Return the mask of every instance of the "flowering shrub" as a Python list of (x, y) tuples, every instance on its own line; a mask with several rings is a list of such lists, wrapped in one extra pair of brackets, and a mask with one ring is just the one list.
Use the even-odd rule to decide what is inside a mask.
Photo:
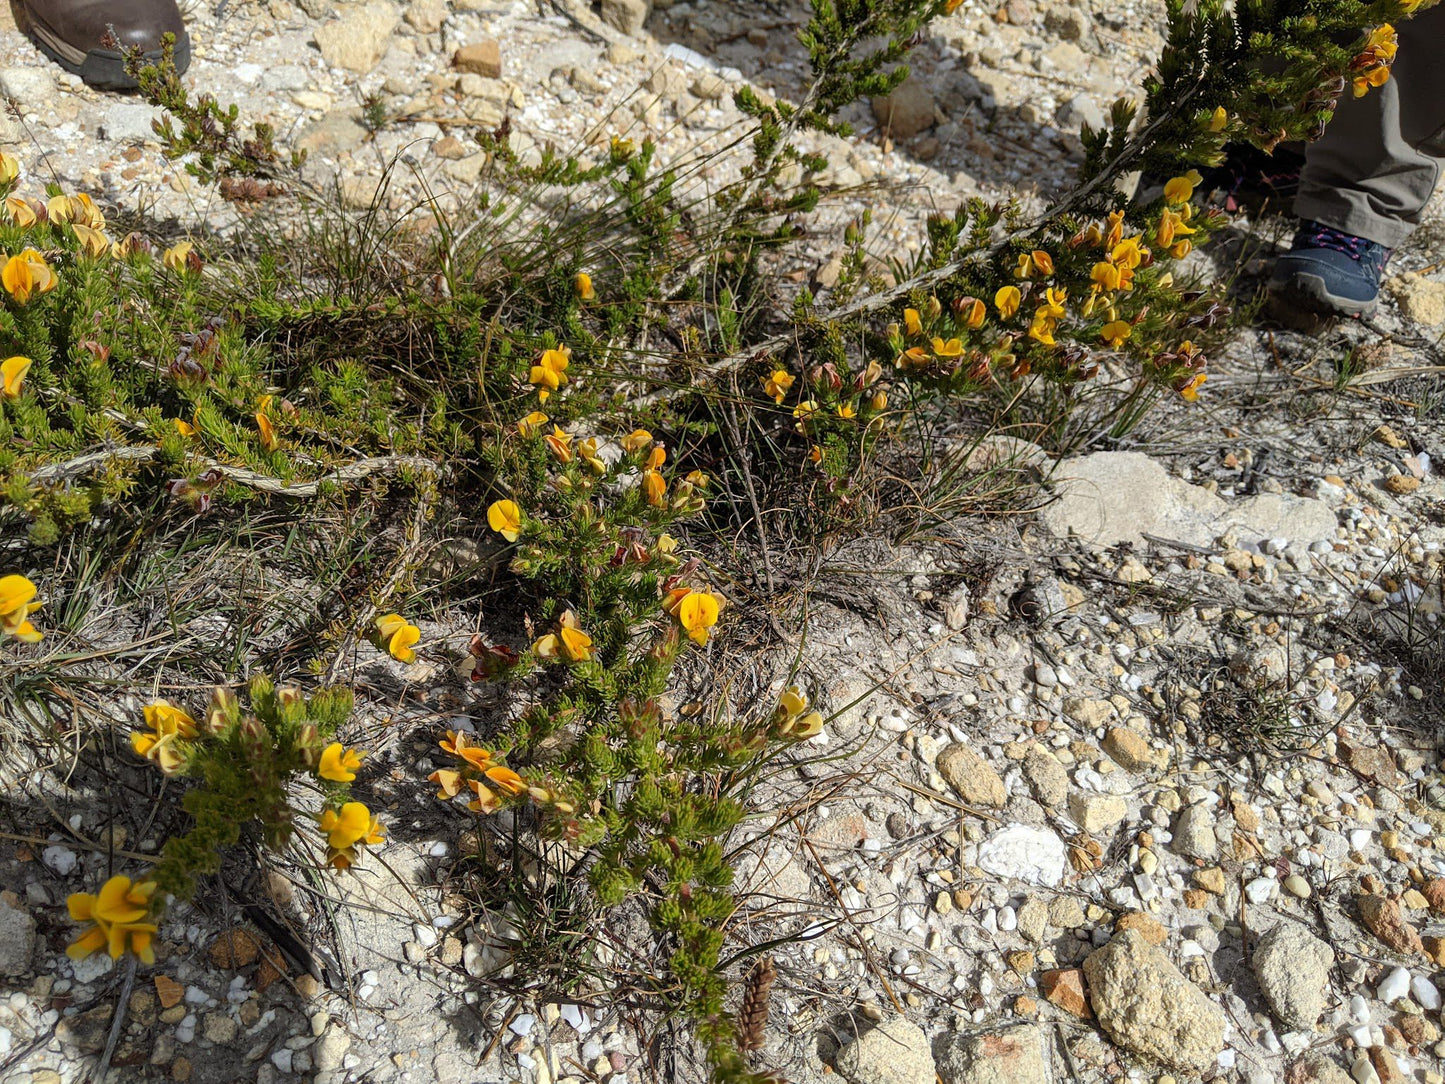
[[(439, 796), (483, 816), (526, 807), (544, 835), (592, 850), (589, 891), (605, 905), (642, 897), (670, 960), (656, 997), (689, 1017), (719, 1082), (758, 1084), (727, 1011), (721, 930), (737, 908), (722, 839), (746, 817), (748, 785), (766, 763), (820, 734), (826, 723), (796, 688), (761, 713), (670, 713), (662, 706), (675, 663), (726, 635), (727, 602), (701, 530), (746, 496), (761, 524), (750, 461), (770, 456), (823, 483), (799, 519), (867, 490), (869, 452), (936, 403), (1002, 392), (1013, 403), (1028, 386), (1072, 390), (1109, 374), (1136, 395), (1202, 393), (1211, 333), (1229, 314), (1222, 295), (1181, 263), (1223, 223), (1198, 193), (1199, 173), (1234, 139), (1267, 147), (1316, 132), (1340, 97), (1384, 84), (1395, 50), (1392, 23), (1424, 5), (1415, 0), (1212, 0), (1169, 5), (1169, 44), (1145, 87), (1147, 121), (1120, 102), (1101, 131), (1084, 130), (1080, 181), (1040, 215), (975, 201), (930, 222), (924, 252), (885, 286), (866, 277), (866, 217), (847, 232), (843, 276), (826, 301), (778, 285), (768, 259), (817, 203), (820, 160), (793, 146), (799, 131), (843, 132), (839, 110), (902, 81), (901, 60), (927, 20), (953, 10), (953, 0), (815, 0), (802, 37), (814, 81), (795, 106), (740, 91), (735, 101), (757, 123), (751, 158), (710, 204), (690, 203), (651, 142), (615, 138), (598, 160), (517, 161), (504, 130), (480, 135), (492, 180), (474, 230), (436, 216), (422, 229), (371, 236), (309, 204), (264, 128), (244, 138), (236, 110), (189, 96), (166, 58), (141, 78), (142, 91), (172, 114), (156, 134), (202, 178), (253, 209), (296, 193), (304, 222), (261, 231), (245, 261), (183, 239), (164, 249), (137, 235), (112, 239), (102, 211), (85, 194), (18, 192), (19, 164), (0, 155), (0, 510), (26, 525), (31, 548), (46, 548), (100, 519), (147, 527), (167, 516), (194, 529), (259, 508), (307, 511), (370, 478), (347, 512), (384, 506), (405, 489), (417, 499), (410, 526), (384, 573), (360, 559), (318, 586), (323, 631), (302, 669), (335, 674), (347, 643), (362, 636), (405, 665), (438, 651), (413, 620), (433, 519), (488, 532), (478, 560), (506, 579), (517, 627), (494, 625), (468, 645), (469, 681), (506, 684), (524, 704), (517, 716), (480, 733), (454, 728), (437, 735), (448, 764), (430, 776)], [(303, 690), (255, 678), (241, 698), (218, 689), (203, 712), (155, 700), (131, 741), (136, 758), (181, 781), (190, 829), (166, 841), (155, 865), (71, 897), (75, 951), (150, 956), (167, 899), (187, 897), (249, 824), (274, 848), (295, 841), (330, 868), (348, 870), (385, 837), (377, 817), (350, 792), (366, 761), (336, 738), (352, 704), (346, 689)], [(33, 643), (36, 585), (13, 574), (0, 579), (0, 631)], [(539, 225), (524, 226), (540, 186), (584, 195)], [(1166, 180), (1160, 192), (1125, 198), (1114, 182), (1141, 167)]]
[[(161, 698), (144, 707), (145, 728), (132, 733), (131, 749), (165, 775), (195, 781), (181, 803), (194, 822), (189, 830), (166, 841), (154, 866), (140, 879), (114, 876), (94, 895), (79, 892), (69, 897), (71, 919), (92, 924), (69, 949), (74, 957), (105, 947), (114, 958), (129, 950), (146, 962), (153, 962), (152, 939), (168, 898), (190, 898), (198, 877), (218, 870), (222, 849), (236, 843), (244, 826), (256, 824), (268, 846), (279, 850), (292, 840), (298, 817), (314, 822), (315, 839), (324, 844), (324, 864), (346, 871), (359, 860), (364, 846), (382, 842), (385, 830), (364, 803), (351, 799), (349, 787), (361, 765), (361, 755), (330, 739), (350, 714), (353, 697), (348, 689), (325, 689), (309, 694), (258, 677), (249, 684), (246, 710), (230, 689), (216, 688), (200, 718)], [(320, 798), (315, 814), (298, 811), (293, 784), (305, 780)]]

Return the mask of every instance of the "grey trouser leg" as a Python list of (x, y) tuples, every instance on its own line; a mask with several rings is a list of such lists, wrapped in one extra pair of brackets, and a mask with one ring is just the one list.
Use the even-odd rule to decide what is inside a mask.
[(1309, 146), (1294, 209), (1297, 215), (1393, 248), (1404, 242), (1418, 223), (1445, 164), (1445, 7), (1444, 3), (1398, 25), (1400, 46), (1389, 82), (1356, 100), (1348, 88), (1322, 138)]

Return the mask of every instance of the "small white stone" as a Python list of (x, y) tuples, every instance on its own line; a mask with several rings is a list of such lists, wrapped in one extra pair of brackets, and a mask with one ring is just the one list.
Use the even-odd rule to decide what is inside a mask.
[(1411, 987), (1411, 976), (1409, 971), (1402, 967), (1396, 967), (1381, 981), (1376, 991), (1377, 997), (1388, 1005), (1408, 995)]
[(1249, 881), (1244, 888), (1244, 894), (1250, 903), (1263, 904), (1272, 898), (1275, 893), (1278, 883), (1273, 877), (1262, 876)]
[(1442, 1002), (1441, 995), (1437, 987), (1427, 976), (1417, 975), (1412, 978), (1410, 988), (1416, 1002), (1427, 1011), (1432, 1012), (1440, 1009)]

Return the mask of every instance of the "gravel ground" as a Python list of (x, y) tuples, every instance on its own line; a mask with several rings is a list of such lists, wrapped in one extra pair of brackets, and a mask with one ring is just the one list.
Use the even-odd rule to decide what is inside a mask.
[[(1445, 320), (1445, 284), (1431, 277), (1443, 234), (1435, 217), (1406, 251), (1378, 324), (1317, 337), (1243, 331), (1216, 360), (1200, 406), (1167, 405), (1118, 448), (1057, 462), (1022, 441), (1008, 445), (1024, 482), (1053, 503), (1019, 522), (956, 525), (956, 536), (898, 550), (863, 541), (834, 554), (813, 603), (807, 671), (815, 698), (838, 713), (809, 761), (775, 786), (796, 819), (752, 825), (742, 881), (754, 894), (734, 931), (740, 945), (785, 936), (763, 1064), (802, 1084), (838, 1075), (860, 1084), (1028, 1084), (1052, 1081), (1441, 1082), (1441, 972), (1445, 964), (1445, 795), (1439, 734), (1445, 484), (1432, 466), (1445, 432), (1429, 347)], [(171, 913), (154, 969), (66, 959), (65, 894), (93, 885), (112, 859), (157, 845), (107, 828), (96, 800), (25, 764), (5, 768), (15, 811), (0, 848), (0, 1081), (35, 1084), (86, 1079), (124, 1005), (110, 1079), (228, 1082), (695, 1080), (700, 1067), (658, 1060), (628, 1014), (601, 996), (584, 1005), (524, 1003), (482, 996), (478, 980), (509, 963), (505, 915), (478, 924), (452, 889), (457, 831), (409, 782), (428, 773), (439, 712), (455, 694), (448, 676), (366, 655), (362, 665), (428, 691), (389, 718), (393, 835), (379, 862), (317, 890), (272, 871), (223, 900)], [(680, 3), (654, 11), (607, 1), (595, 34), (525, 4), (416, 0), (409, 5), (274, 0), (194, 9), (194, 86), (233, 100), (311, 154), (308, 176), (364, 206), (384, 163), (403, 155), (426, 186), (462, 197), (483, 164), (467, 132), (512, 117), (519, 148), (584, 146), (647, 131), (673, 159), (736, 136), (730, 88), (742, 80), (787, 97), (805, 74), (787, 39), (791, 8)], [(918, 48), (915, 81), (888, 108), (856, 108), (854, 139), (829, 141), (832, 222), (877, 207), (879, 253), (910, 252), (922, 216), (967, 196), (1065, 184), (1077, 127), (1137, 78), (1160, 43), (1151, 4), (981, 6), (969, 0)], [(16, 105), (0, 133), (38, 171), (160, 220), (232, 229), (235, 215), (158, 154), (146, 105), (89, 91), (0, 27), (0, 88)], [(238, 902), (254, 896), (300, 929), (326, 928), (331, 952), (316, 978), (289, 967)], [(1349, 392), (1335, 389), (1334, 361), (1352, 348), (1374, 366)], [(374, 95), (392, 120), (372, 133), (359, 120)], [(467, 638), (458, 628), (426, 628), (427, 639)], [(810, 273), (836, 254), (820, 241)], [(409, 178), (387, 197), (406, 207)]]

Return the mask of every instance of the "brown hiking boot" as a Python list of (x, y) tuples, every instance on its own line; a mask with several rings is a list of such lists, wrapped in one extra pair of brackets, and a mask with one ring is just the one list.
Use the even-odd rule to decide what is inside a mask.
[(137, 83), (125, 72), (125, 51), (139, 47), (148, 59), (159, 59), (163, 34), (174, 33), (176, 40), (174, 56), (177, 69), (184, 72), (190, 61), (190, 41), (175, 0), (21, 0), (27, 31), (46, 55), (69, 71), (79, 74), (88, 85), (105, 90), (134, 89)]

